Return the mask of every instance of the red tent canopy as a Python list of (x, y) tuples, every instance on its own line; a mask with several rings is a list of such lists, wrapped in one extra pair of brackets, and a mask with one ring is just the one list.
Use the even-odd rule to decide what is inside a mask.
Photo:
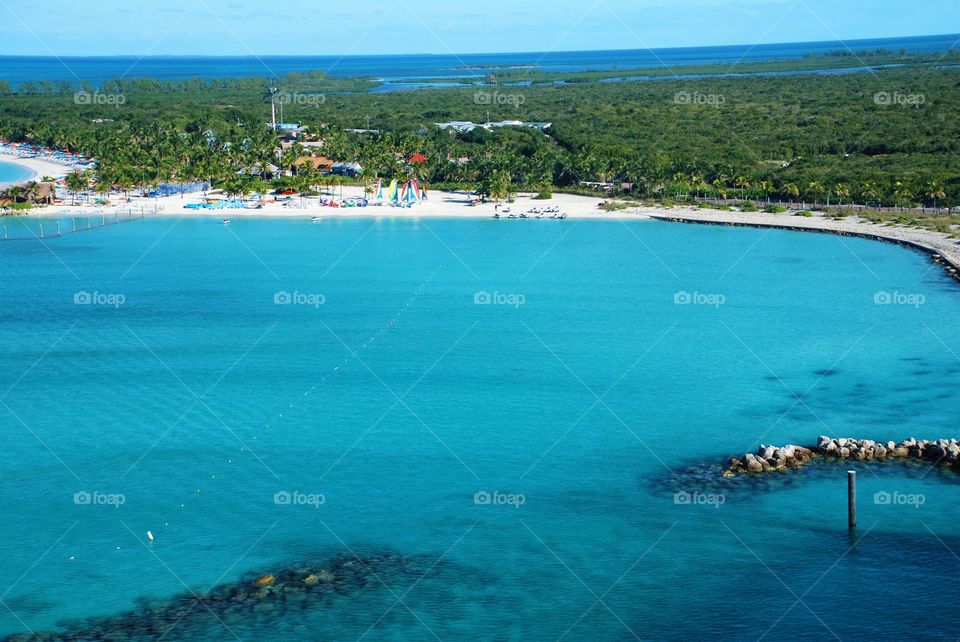
[(427, 158), (423, 155), (419, 153), (416, 153), (407, 160), (411, 164), (422, 164), (427, 162)]

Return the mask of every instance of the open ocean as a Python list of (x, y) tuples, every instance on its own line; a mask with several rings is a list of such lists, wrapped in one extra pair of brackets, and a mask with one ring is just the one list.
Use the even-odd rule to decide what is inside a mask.
[(317, 69), (332, 76), (381, 78), (387, 80), (411, 80), (433, 78), (480, 78), (500, 70), (526, 68), (550, 72), (650, 68), (687, 65), (797, 59), (810, 54), (821, 54), (841, 50), (903, 49), (912, 52), (944, 51), (956, 45), (959, 35), (933, 36), (786, 44), (697, 47), (639, 50), (444, 55), (360, 56), (168, 57), (40, 57), (0, 56), (0, 77), (15, 85), (27, 81), (88, 81), (96, 84), (104, 80), (125, 77), (146, 77), (171, 80), (201, 77), (206, 78), (265, 77), (280, 76), (292, 71), (306, 72)]
[[(3, 604), (0, 635), (71, 627), (84, 633), (70, 640), (321, 640), (920, 640), (957, 640), (960, 629), (950, 610), (960, 594), (959, 476), (925, 466), (853, 465), (860, 473), (860, 528), (852, 538), (846, 525), (846, 467), (815, 467), (758, 482), (706, 485), (689, 467), (752, 451), (760, 444), (811, 443), (821, 434), (879, 439), (956, 437), (960, 407), (960, 287), (925, 256), (896, 246), (837, 236), (649, 222), (347, 219), (326, 221), (242, 219), (227, 227), (203, 217), (144, 220), (63, 237), (38, 240), (0, 242), (0, 350), (0, 433), (5, 437), (0, 497)], [(256, 576), (306, 568), (305, 560), (334, 569), (333, 588), (311, 599), (295, 592), (264, 605), (238, 598), (193, 608), (189, 594), (236, 582), (249, 594)], [(36, 234), (37, 221), (4, 221), (12, 238)], [(368, 565), (331, 562), (335, 556), (357, 553)], [(894, 293), (887, 306), (875, 303), (880, 292)]]

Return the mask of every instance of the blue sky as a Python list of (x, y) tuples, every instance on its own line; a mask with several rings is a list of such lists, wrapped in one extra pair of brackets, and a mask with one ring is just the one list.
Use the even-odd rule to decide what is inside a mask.
[(281, 2), (260, 0), (5, 0), (0, 1), (0, 55), (202, 55), (471, 53), (476, 52), (654, 48), (659, 47), (788, 42), (960, 33), (960, 0), (474, 0), (467, 2), (452, 0), (285, 0)]

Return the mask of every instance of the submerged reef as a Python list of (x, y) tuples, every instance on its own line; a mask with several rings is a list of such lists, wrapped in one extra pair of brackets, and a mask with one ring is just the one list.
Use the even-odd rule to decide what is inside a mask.
[(389, 590), (391, 584), (417, 582), (425, 573), (437, 571), (442, 564), (425, 558), (387, 552), (365, 556), (341, 555), (321, 561), (305, 561), (267, 572), (252, 573), (235, 582), (218, 585), (206, 593), (188, 592), (163, 601), (142, 601), (139, 608), (116, 615), (66, 624), (63, 632), (18, 633), (4, 638), (5, 642), (77, 642), (134, 640), (179, 639), (190, 631), (213, 626), (239, 618), (249, 619), (288, 617), (313, 609), (323, 608), (326, 602), (339, 596), (351, 596), (362, 590)]

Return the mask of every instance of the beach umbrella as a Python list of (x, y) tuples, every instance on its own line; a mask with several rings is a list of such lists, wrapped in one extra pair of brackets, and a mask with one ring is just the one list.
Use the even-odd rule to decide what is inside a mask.
[(427, 158), (423, 155), (419, 153), (416, 153), (408, 159), (408, 164), (423, 164), (427, 162)]

